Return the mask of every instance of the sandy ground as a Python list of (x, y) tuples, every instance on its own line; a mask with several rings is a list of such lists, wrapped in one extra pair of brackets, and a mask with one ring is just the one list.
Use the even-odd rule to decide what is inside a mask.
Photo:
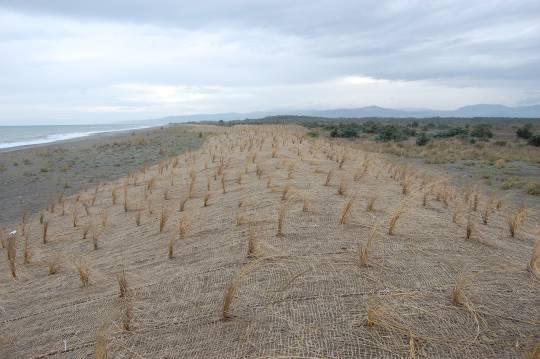
[(69, 195), (83, 189), (91, 187), (101, 182), (121, 177), (146, 163), (152, 164), (162, 159), (197, 147), (205, 138), (198, 138), (198, 132), (190, 126), (170, 126), (168, 127), (140, 130), (119, 134), (104, 134), (64, 142), (0, 153), (0, 226), (12, 225), (21, 219), (24, 212), (30, 214), (39, 211), (62, 194)]
[[(66, 197), (43, 215), (48, 227), (47, 242), (43, 243), (43, 225), (35, 214), (14, 237), (16, 279), (12, 278), (8, 260), (0, 260), (0, 358), (88, 358), (106, 350), (111, 358), (520, 358), (533, 354), (540, 341), (540, 262), (529, 262), (539, 235), (539, 212), (530, 209), (512, 238), (506, 221), (519, 212), (511, 203), (496, 207), (498, 198), (485, 196), (384, 156), (357, 151), (352, 148), (303, 138), (304, 130), (293, 127), (258, 126), (217, 129), (200, 148), (143, 169), (123, 178)], [(122, 298), (117, 278), (125, 272), (128, 288)], [(50, 273), (51, 264), (59, 266), (55, 273)], [(88, 286), (81, 280), (88, 273)]]

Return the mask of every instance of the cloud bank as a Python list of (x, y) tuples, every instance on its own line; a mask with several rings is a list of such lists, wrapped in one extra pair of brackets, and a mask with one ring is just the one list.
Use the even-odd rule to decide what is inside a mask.
[(239, 1), (110, 1), (26, 0), (0, 2), (0, 124), (41, 123), (88, 123), (143, 119), (172, 115), (211, 112), (312, 109), (375, 105), (399, 108), (426, 107), (448, 109), (474, 103), (533, 104), (540, 98), (540, 6), (538, 1)]

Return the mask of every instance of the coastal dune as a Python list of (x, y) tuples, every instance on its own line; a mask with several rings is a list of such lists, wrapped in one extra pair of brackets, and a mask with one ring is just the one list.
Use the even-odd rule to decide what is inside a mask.
[(540, 252), (537, 229), (539, 213), (469, 189), (453, 186), (448, 178), (427, 175), (421, 168), (403, 164), (381, 154), (366, 152), (343, 143), (309, 138), (302, 127), (269, 126), (195, 126), (186, 134), (205, 143), (195, 142), (153, 165), (139, 165), (126, 176), (54, 198), (1, 234), (4, 261), (0, 261), (0, 358), (88, 358), (272, 358), (443, 357), (447, 358), (518, 357), (538, 355), (540, 315)]

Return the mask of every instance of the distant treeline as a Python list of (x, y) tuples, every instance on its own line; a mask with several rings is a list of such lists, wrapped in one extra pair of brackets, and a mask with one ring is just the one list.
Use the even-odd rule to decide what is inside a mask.
[(394, 141), (403, 141), (415, 136), (417, 145), (422, 146), (434, 139), (450, 138), (456, 137), (474, 142), (477, 140), (486, 141), (493, 137), (492, 126), (499, 124), (509, 124), (520, 126), (516, 133), (517, 137), (527, 139), (529, 144), (540, 147), (540, 135), (533, 132), (532, 122), (539, 123), (540, 119), (478, 117), (468, 118), (450, 118), (444, 117), (422, 118), (385, 118), (377, 117), (355, 118), (332, 118), (308, 116), (286, 115), (272, 116), (256, 119), (249, 119), (234, 121), (207, 121), (203, 123), (225, 126), (230, 126), (240, 124), (298, 124), (312, 130), (308, 134), (313, 137), (319, 136), (319, 130), (331, 137), (338, 138), (354, 138), (371, 136), (377, 141), (385, 142)]

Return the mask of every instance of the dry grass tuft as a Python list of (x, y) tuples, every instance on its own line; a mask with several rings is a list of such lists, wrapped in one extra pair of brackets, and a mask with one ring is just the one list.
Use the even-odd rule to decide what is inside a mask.
[(208, 192), (206, 192), (203, 199), (203, 207), (207, 207), (208, 206), (208, 202), (210, 198), (210, 193)]
[(278, 211), (278, 228), (276, 236), (279, 237), (283, 237), (284, 233), (285, 221), (288, 210), (289, 203), (288, 204), (288, 201), (282, 203)]
[(174, 246), (176, 239), (176, 234), (173, 234), (170, 239), (169, 239), (167, 248), (168, 256), (169, 259), (173, 259), (174, 257)]
[(17, 250), (16, 239), (16, 234), (9, 234), (7, 240), (7, 254), (9, 265), (10, 270), (13, 278), (17, 278), (16, 271), (16, 256)]
[(490, 200), (488, 201), (487, 201), (484, 207), (481, 211), (481, 214), (482, 222), (485, 225), (489, 224), (488, 223), (489, 217), (493, 208), (493, 204), (491, 200)]
[(507, 221), (508, 226), (511, 237), (515, 237), (516, 234), (518, 230), (526, 218), (527, 214), (527, 208), (523, 206), (514, 211), (516, 212), (508, 218)]
[(540, 259), (540, 241), (537, 241), (534, 246), (530, 261), (529, 262), (528, 266), (528, 270), (532, 273), (539, 279), (540, 279), (540, 263), (539, 265)]
[(343, 225), (348, 223), (348, 221), (350, 214), (353, 205), (355, 200), (355, 196), (352, 196), (345, 204), (341, 212), (340, 217), (339, 223)]
[(48, 226), (48, 221), (45, 221), (42, 226), (42, 240), (43, 244), (47, 244), (47, 240)]
[(242, 278), (248, 274), (254, 269), (256, 268), (258, 264), (262, 262), (266, 258), (259, 258), (248, 263), (243, 266), (233, 277), (229, 283), (225, 291), (222, 310), (222, 320), (228, 320), (232, 318), (231, 310), (231, 306), (238, 290), (240, 286)]
[(179, 212), (183, 212), (185, 209), (185, 205), (189, 199), (188, 195), (187, 197), (184, 198), (180, 200), (179, 205)]
[(325, 186), (329, 186), (333, 176), (333, 170), (329, 170), (328, 175), (327, 173), (326, 179), (324, 184)]
[(178, 229), (180, 239), (185, 239), (191, 228), (191, 220), (187, 213), (179, 218)]
[(305, 191), (302, 195), (302, 199), (303, 203), (302, 210), (304, 212), (310, 212), (312, 209), (312, 204), (310, 195), (306, 192)]
[(51, 258), (45, 263), (47, 263), (48, 273), (48, 275), (53, 275), (57, 274), (60, 268), (60, 264), (58, 258)]
[(346, 193), (348, 189), (348, 184), (345, 178), (346, 177), (342, 177), (340, 181), (340, 182), (337, 193), (338, 195), (342, 195), (342, 196), (346, 195)]
[(474, 224), (471, 219), (471, 215), (470, 212), (467, 218), (466, 231), (466, 239), (471, 239), (474, 229)]
[(393, 235), (395, 230), (396, 225), (403, 212), (404, 205), (403, 201), (394, 211), (389, 221), (389, 226), (388, 233), (389, 235)]
[(29, 230), (27, 230), (24, 235), (24, 239), (23, 256), (24, 264), (26, 265), (30, 263), (31, 257), (31, 253), (29, 247), (29, 238), (30, 234)]
[(167, 210), (163, 207), (162, 208), (160, 218), (159, 228), (159, 232), (162, 233), (168, 220), (168, 214)]
[(122, 298), (128, 295), (129, 293), (129, 287), (126, 274), (124, 270), (117, 275), (117, 279), (119, 288), (119, 297)]
[(135, 220), (136, 226), (140, 226), (141, 222), (142, 211), (141, 209), (137, 209), (135, 215)]
[(368, 212), (372, 212), (376, 209), (375, 208), (374, 206), (377, 199), (377, 197), (376, 196), (372, 196), (368, 198), (366, 209)]
[(82, 288), (83, 287), (88, 287), (90, 284), (90, 269), (88, 265), (84, 262), (80, 261), (76, 266), (79, 276)]
[(95, 228), (92, 232), (92, 238), (93, 250), (97, 250), (98, 248), (98, 242), (100, 234)]
[(251, 222), (249, 223), (248, 234), (248, 247), (247, 256), (248, 258), (252, 258), (257, 256), (257, 240), (255, 228), (254, 224)]
[(117, 203), (118, 197), (117, 188), (113, 188), (111, 192), (112, 201), (112, 205), (116, 205)]
[(85, 224), (83, 227), (83, 235), (82, 239), (87, 239), (88, 234), (93, 227), (91, 224)]
[(79, 216), (78, 211), (76, 208), (72, 211), (72, 223), (73, 227), (77, 227), (78, 223)]
[(130, 295), (124, 297), (121, 301), (121, 315), (122, 327), (124, 331), (132, 331), (133, 327), (132, 320), (133, 322), (133, 304), (132, 299)]
[(105, 209), (103, 209), (101, 213), (101, 226), (105, 228), (107, 226), (109, 217), (108, 211)]
[(106, 327), (102, 326), (97, 332), (96, 336), (96, 340), (95, 355), (96, 359), (108, 359), (108, 349), (109, 339)]
[(369, 256), (373, 243), (374, 240), (376, 236), (378, 226), (377, 222), (371, 229), (368, 236), (368, 239), (365, 245), (361, 244), (360, 245), (358, 253), (360, 264), (363, 267), (368, 267), (369, 265)]
[(462, 276), (458, 276), (458, 277), (455, 284), (452, 289), (451, 297), (452, 303), (453, 304), (457, 306), (465, 305), (466, 303), (467, 298), (464, 292), (464, 288), (466, 283), (466, 279)]

